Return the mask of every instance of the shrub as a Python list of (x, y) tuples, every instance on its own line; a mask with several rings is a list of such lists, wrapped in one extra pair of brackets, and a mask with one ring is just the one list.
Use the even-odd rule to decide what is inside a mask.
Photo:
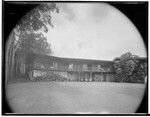
[(116, 75), (115, 73), (114, 80), (117, 82), (143, 82), (145, 77), (147, 73), (147, 69), (146, 62), (141, 62), (140, 57), (139, 57), (135, 55), (133, 55), (129, 52), (126, 53), (122, 55), (120, 56), (122, 57), (118, 57), (114, 59), (114, 68)]

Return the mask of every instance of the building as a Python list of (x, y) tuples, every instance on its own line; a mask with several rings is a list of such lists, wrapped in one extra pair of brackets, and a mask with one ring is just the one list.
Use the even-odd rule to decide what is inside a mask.
[[(97, 60), (82, 59), (64, 58), (52, 56), (37, 54), (29, 53), (23, 54), (25, 53), (19, 53), (18, 55), (20, 67), (20, 71), (23, 76), (28, 76), (26, 77), (35, 82), (38, 78), (39, 79), (41, 80), (45, 78), (49, 80), (49, 81), (53, 81), (57, 79), (59, 80), (57, 81), (62, 81), (62, 79), (65, 81), (90, 81), (109, 82), (113, 82), (114, 80), (114, 76), (113, 61)], [(145, 61), (144, 57), (140, 60)]]
[(22, 75), (29, 74), (30, 81), (31, 80), (36, 80), (36, 78), (40, 78), (49, 77), (49, 79), (52, 74), (54, 78), (56, 76), (61, 77), (66, 79), (66, 81), (99, 81), (103, 82), (107, 81), (108, 82), (113, 81), (113, 62), (111, 61), (94, 60), (84, 59), (77, 59), (67, 58), (63, 58), (52, 56), (44, 55), (29, 53), (25, 54), (23, 53), (19, 53), (18, 56), (19, 68), (18, 68)]

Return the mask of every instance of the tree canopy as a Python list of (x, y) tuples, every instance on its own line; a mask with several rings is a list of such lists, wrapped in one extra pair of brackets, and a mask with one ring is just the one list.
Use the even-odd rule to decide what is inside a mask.
[[(17, 63), (17, 60), (15, 60), (15, 56), (18, 49), (26, 51), (30, 51), (42, 54), (51, 54), (52, 50), (51, 52), (50, 44), (48, 43), (46, 38), (41, 32), (48, 32), (48, 25), (53, 26), (51, 20), (51, 12), (55, 11), (58, 13), (59, 11), (55, 3), (44, 3), (40, 4), (35, 8), (24, 16), (19, 22), (13, 30), (9, 37), (9, 41), (7, 42), (6, 57), (6, 63), (5, 61), (6, 69), (6, 81), (7, 83), (7, 79), (13, 79), (14, 77), (14, 71), (15, 63)], [(38, 32), (39, 30), (40, 32)]]
[[(34, 50), (38, 49), (41, 54), (50, 54), (51, 53), (50, 44), (45, 40), (47, 40), (42, 33), (44, 32), (47, 33), (48, 31), (48, 25), (52, 26), (53, 27), (51, 20), (51, 12), (56, 11), (57, 13), (59, 12), (58, 8), (55, 3), (46, 3), (41, 4), (25, 15), (22, 19), (16, 26), (15, 30), (14, 30), (16, 35), (18, 36), (18, 39), (14, 40), (16, 41), (15, 46), (16, 44), (16, 50), (18, 46), (19, 47), (22, 48), (23, 51), (25, 48), (22, 47), (25, 47), (33, 45), (35, 45), (31, 46), (36, 48)], [(41, 30), (40, 31), (40, 32), (37, 31)], [(29, 48), (27, 48), (25, 49), (29, 49)], [(30, 44), (33, 43), (35, 44)], [(27, 41), (29, 42), (26, 42)], [(26, 45), (27, 44), (29, 45)], [(42, 52), (43, 50), (43, 53)]]
[(53, 26), (51, 20), (51, 12), (56, 11), (58, 14), (59, 10), (55, 3), (44, 3), (42, 4), (41, 4), (25, 15), (22, 19), (17, 25), (16, 28), (18, 32), (18, 33), (22, 33), (28, 31), (37, 31), (41, 29), (43, 29), (44, 32), (47, 32), (48, 30), (47, 25)]
[(25, 35), (21, 37), (22, 39), (20, 40), (22, 40), (20, 44), (19, 45), (20, 50), (24, 51), (25, 52), (31, 52), (41, 54), (52, 54), (51, 47), (50, 49), (50, 45), (47, 41), (47, 38), (41, 33), (35, 34), (37, 33), (30, 33), (28, 34), (23, 34)]
[(133, 53), (128, 52), (124, 54), (119, 57), (115, 58), (114, 61), (114, 68), (116, 73), (115, 77), (115, 81), (122, 82), (137, 82), (139, 80), (143, 81), (146, 74), (146, 68), (142, 65), (144, 64), (140, 62), (140, 57), (132, 54)]

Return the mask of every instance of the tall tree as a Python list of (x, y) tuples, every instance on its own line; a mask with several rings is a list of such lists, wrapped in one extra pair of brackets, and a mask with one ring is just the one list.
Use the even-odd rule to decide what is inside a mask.
[(5, 62), (6, 68), (6, 81), (7, 83), (7, 79), (13, 79), (14, 75), (14, 60), (16, 51), (19, 47), (19, 46), (22, 42), (23, 37), (28, 33), (34, 33), (36, 31), (43, 30), (44, 32), (48, 32), (48, 25), (53, 26), (51, 22), (51, 12), (56, 11), (58, 13), (59, 11), (55, 3), (46, 4), (44, 3), (42, 4), (41, 4), (26, 15), (24, 17), (13, 30), (11, 34), (10, 35), (9, 41), (7, 42), (6, 51), (6, 64)]
[(131, 82), (131, 76), (133, 72), (137, 69), (139, 61), (139, 57), (135, 55), (133, 55), (129, 52), (126, 53), (122, 55), (120, 56), (122, 57), (118, 57), (114, 59), (114, 68), (116, 72), (116, 76), (115, 77), (116, 81), (121, 82)]
[(45, 54), (51, 54), (52, 52), (51, 47), (50, 49), (50, 45), (47, 41), (47, 38), (41, 33), (30, 33), (28, 34), (24, 34), (24, 35), (21, 40), (22, 40), (20, 44), (19, 45), (20, 50), (22, 50), (24, 52), (31, 52), (35, 53), (47, 55)]
[(140, 62), (139, 62), (137, 67), (136, 68), (133, 72), (131, 76), (130, 77), (131, 81), (134, 82), (138, 82), (142, 83), (146, 82), (147, 72), (147, 60), (146, 59), (144, 60), (140, 60)]

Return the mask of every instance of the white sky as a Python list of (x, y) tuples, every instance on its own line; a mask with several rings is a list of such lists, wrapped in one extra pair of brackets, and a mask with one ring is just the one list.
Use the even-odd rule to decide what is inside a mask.
[(53, 55), (56, 56), (60, 57), (77, 58), (90, 59), (111, 60), (129, 51), (130, 52), (137, 55), (144, 57), (146, 56), (146, 51), (141, 37), (139, 33), (135, 27), (127, 17), (119, 11), (113, 7), (109, 5), (101, 3), (90, 3), (92, 4), (86, 3), (64, 3), (62, 4), (58, 4), (60, 10), (59, 14), (53, 14), (52, 16), (53, 20), (54, 28), (50, 28), (48, 33), (47, 34), (48, 42), (51, 43), (51, 47), (54, 53)]

